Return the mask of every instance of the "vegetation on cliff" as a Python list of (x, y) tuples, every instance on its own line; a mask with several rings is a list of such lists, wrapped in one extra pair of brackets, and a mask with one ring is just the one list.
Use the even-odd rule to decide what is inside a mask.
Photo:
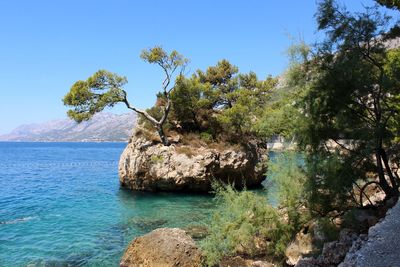
[[(268, 76), (265, 80), (259, 80), (256, 74), (252, 72), (240, 75), (238, 68), (226, 60), (221, 60), (214, 66), (209, 67), (206, 71), (197, 70), (191, 77), (179, 76), (176, 82), (175, 88), (171, 95), (172, 105), (171, 114), (167, 117), (166, 128), (167, 132), (188, 136), (192, 134), (198, 137), (207, 143), (216, 142), (244, 143), (254, 138), (262, 138), (255, 126), (259, 120), (266, 104), (270, 98), (271, 92), (277, 83), (277, 79)], [(165, 106), (166, 100), (164, 94), (158, 94), (157, 104), (146, 112), (157, 118), (161, 117), (163, 107)], [(152, 126), (144, 118), (140, 121), (150, 130)]]

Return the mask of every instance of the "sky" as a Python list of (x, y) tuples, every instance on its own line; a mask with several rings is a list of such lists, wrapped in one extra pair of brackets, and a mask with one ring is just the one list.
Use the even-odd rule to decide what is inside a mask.
[[(191, 60), (187, 70), (188, 75), (198, 69), (205, 69), (223, 59), (227, 59), (243, 72), (254, 71), (261, 79), (269, 75), (278, 75), (284, 71), (288, 63), (286, 51), (295, 40), (301, 39), (309, 43), (317, 42), (321, 35), (317, 33), (314, 15), (317, 5), (315, 0), (289, 0), (285, 1), (267, 0), (228, 1), (220, 0), (191, 1), (183, 0), (158, 1), (154, 0), (131, 1), (117, 0), (110, 1), (94, 0), (0, 0), (0, 134), (7, 133), (17, 126), (24, 124), (43, 122), (48, 120), (65, 118), (67, 109), (62, 103), (62, 98), (76, 80), (84, 80), (99, 69), (105, 69), (127, 77), (129, 82), (125, 87), (131, 104), (141, 108), (151, 107), (155, 101), (155, 94), (161, 89), (162, 73), (158, 67), (142, 62), (139, 56), (142, 50), (159, 44), (168, 51), (175, 49)], [(341, 0), (351, 10), (361, 10), (362, 6), (369, 6), (373, 4), (373, 0)], [(128, 112), (120, 104), (111, 111), (117, 113)]]

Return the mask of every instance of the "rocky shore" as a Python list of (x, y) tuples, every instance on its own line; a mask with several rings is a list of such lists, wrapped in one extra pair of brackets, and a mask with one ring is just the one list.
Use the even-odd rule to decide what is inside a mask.
[(343, 267), (377, 267), (400, 266), (399, 250), (400, 244), (400, 203), (397, 203), (394, 207), (387, 212), (386, 217), (381, 220), (382, 221), (370, 228), (367, 235), (361, 235), (352, 245), (343, 262), (338, 266)]
[[(323, 248), (318, 257), (306, 256), (312, 254), (311, 235), (322, 240), (323, 236), (318, 231), (317, 225), (310, 225), (306, 226), (310, 232), (306, 233), (302, 232), (297, 235), (295, 240), (288, 248), (286, 254), (288, 266), (305, 267), (332, 267), (336, 266), (343, 267), (377, 267), (400, 266), (400, 260), (397, 252), (400, 245), (400, 235), (397, 230), (400, 226), (400, 202), (391, 208), (383, 219), (369, 229), (368, 234), (358, 234), (350, 229), (344, 229), (340, 232), (338, 240), (324, 243)], [(192, 238), (190, 231), (174, 228), (159, 228), (143, 236), (137, 238), (132, 241), (126, 250), (120, 264), (121, 267), (170, 267), (174, 266), (191, 267), (201, 266), (204, 258), (200, 250)], [(218, 265), (224, 267), (270, 267), (278, 265), (265, 259), (250, 259), (239, 256), (234, 256), (222, 260)]]

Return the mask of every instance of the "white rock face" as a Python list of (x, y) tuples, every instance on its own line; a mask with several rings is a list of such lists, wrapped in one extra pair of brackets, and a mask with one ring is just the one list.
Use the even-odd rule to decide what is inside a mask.
[(262, 162), (267, 156), (266, 151), (253, 144), (249, 144), (242, 150), (228, 148), (222, 151), (205, 147), (200, 147), (196, 148), (188, 146), (183, 146), (176, 144), (167, 147), (157, 143), (153, 143), (140, 136), (136, 137), (136, 129), (131, 139), (120, 158), (119, 167), (120, 184), (124, 187), (135, 190), (152, 191), (179, 191), (206, 192), (210, 190), (212, 179), (216, 179), (226, 182), (233, 183), (237, 186), (253, 187), (259, 185), (265, 179), (266, 165)]

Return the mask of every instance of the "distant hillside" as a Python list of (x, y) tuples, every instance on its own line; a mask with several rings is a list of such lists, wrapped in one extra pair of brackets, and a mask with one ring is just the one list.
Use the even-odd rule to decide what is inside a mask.
[(44, 123), (23, 125), (16, 128), (10, 133), (5, 135), (0, 135), (0, 141), (47, 141), (51, 142), (56, 141), (80, 141), (84, 142), (89, 141), (127, 141), (136, 122), (136, 114), (130, 113), (118, 115), (110, 113), (98, 113), (90, 120), (78, 124), (72, 120), (68, 119), (48, 121)]

